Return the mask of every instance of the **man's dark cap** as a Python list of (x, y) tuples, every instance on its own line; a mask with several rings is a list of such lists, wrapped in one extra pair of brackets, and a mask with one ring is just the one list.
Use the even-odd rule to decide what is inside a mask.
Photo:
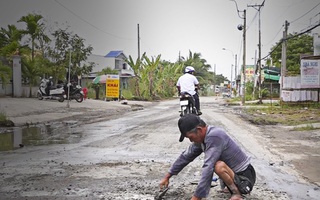
[(191, 131), (191, 130), (195, 128), (200, 124), (202, 120), (197, 115), (193, 114), (188, 114), (181, 117), (178, 122), (178, 126), (181, 133), (181, 135), (179, 141), (180, 142), (182, 142), (183, 141), (185, 136), (186, 136), (186, 133)]

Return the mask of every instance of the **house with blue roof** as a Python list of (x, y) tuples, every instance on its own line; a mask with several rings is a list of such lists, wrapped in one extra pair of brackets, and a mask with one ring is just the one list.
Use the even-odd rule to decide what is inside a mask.
[(98, 72), (100, 72), (104, 69), (108, 68), (114, 70), (118, 70), (119, 72), (120, 81), (122, 89), (123, 88), (127, 88), (128, 80), (129, 78), (134, 76), (134, 72), (131, 67), (130, 67), (126, 61), (127, 60), (127, 56), (120, 50), (116, 51), (111, 51), (107, 54), (103, 56), (104, 55), (97, 55), (93, 54), (89, 55), (87, 61), (81, 64), (84, 64), (95, 63), (95, 66), (92, 71), (88, 76), (82, 78), (82, 86), (85, 87), (88, 82), (92, 82), (92, 81), (98, 74)]

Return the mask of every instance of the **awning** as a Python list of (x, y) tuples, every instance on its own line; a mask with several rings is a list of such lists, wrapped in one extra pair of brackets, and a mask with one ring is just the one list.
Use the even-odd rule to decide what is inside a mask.
[(106, 83), (107, 77), (107, 75), (98, 75), (100, 76), (96, 76), (93, 80), (92, 83), (96, 84), (99, 83)]

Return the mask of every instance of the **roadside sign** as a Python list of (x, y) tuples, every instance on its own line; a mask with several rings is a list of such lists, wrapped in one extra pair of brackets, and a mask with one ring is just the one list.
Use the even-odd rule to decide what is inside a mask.
[(106, 84), (106, 97), (115, 98), (119, 98), (119, 81), (120, 83), (119, 79), (119, 75), (115, 75), (109, 74), (107, 75)]

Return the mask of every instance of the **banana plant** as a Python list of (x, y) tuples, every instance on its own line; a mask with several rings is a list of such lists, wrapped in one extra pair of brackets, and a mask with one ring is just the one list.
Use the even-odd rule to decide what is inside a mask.
[(144, 58), (146, 53), (145, 52), (142, 56), (142, 59), (138, 58), (137, 58), (135, 62), (131, 56), (128, 57), (130, 58), (125, 61), (129, 64), (128, 65), (133, 69), (135, 75), (134, 80), (135, 78), (135, 82), (134, 87), (135, 85), (134, 95), (138, 97), (139, 98), (141, 98), (141, 95), (139, 83), (141, 79), (141, 67), (143, 59)]
[(145, 54), (144, 56), (144, 60), (145, 62), (143, 64), (144, 68), (143, 73), (143, 77), (142, 82), (143, 82), (148, 86), (147, 90), (148, 88), (147, 94), (149, 94), (148, 96), (153, 98), (155, 96), (154, 85), (157, 80), (159, 72), (159, 65), (161, 57), (161, 55), (158, 55), (156, 58), (152, 57), (151, 61)]

